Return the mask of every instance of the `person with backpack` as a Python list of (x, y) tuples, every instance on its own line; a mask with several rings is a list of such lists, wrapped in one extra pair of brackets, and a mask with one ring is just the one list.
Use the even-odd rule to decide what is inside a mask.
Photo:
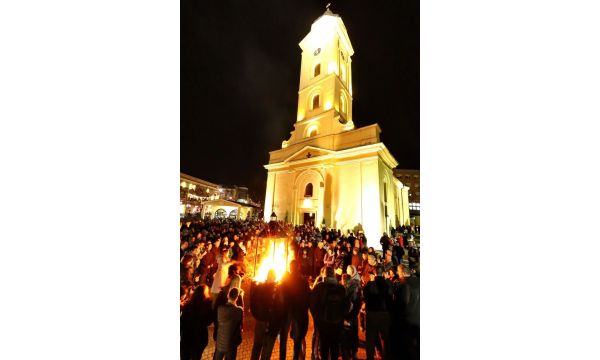
[(375, 279), (368, 282), (364, 289), (364, 298), (366, 310), (366, 344), (367, 360), (373, 360), (374, 356), (376, 343), (380, 336), (383, 343), (383, 360), (391, 359), (389, 335), (391, 321), (390, 320), (390, 312), (393, 307), (393, 288), (391, 282), (383, 277), (384, 270), (382, 266), (377, 266)]
[(346, 296), (345, 288), (339, 284), (336, 278), (333, 267), (326, 267), (326, 279), (314, 287), (311, 296), (310, 309), (317, 329), (319, 333), (321, 360), (338, 360), (340, 336), (343, 326), (344, 317), (347, 313), (349, 308), (349, 302)]

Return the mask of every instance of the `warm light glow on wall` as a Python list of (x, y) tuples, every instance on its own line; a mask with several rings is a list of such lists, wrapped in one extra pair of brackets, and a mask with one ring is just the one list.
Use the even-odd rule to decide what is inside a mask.
[(337, 76), (338, 72), (338, 68), (336, 63), (334, 62), (330, 62), (328, 66), (328, 74), (335, 73)]
[(311, 26), (311, 36), (309, 40), (311, 48), (315, 49), (326, 43), (335, 34), (336, 18), (331, 16), (323, 16)]
[(312, 208), (313, 204), (312, 200), (309, 198), (307, 198), (303, 200), (302, 205), (303, 208)]
[(297, 121), (300, 121), (304, 119), (304, 112), (303, 110), (298, 112)]

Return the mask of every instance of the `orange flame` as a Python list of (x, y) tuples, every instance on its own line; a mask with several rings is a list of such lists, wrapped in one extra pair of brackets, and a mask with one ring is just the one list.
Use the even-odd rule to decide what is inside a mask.
[(268, 271), (272, 269), (276, 272), (276, 281), (279, 282), (288, 269), (289, 264), (294, 258), (293, 252), (289, 247), (286, 255), (286, 248), (287, 238), (278, 238), (276, 239), (265, 239), (267, 248), (260, 257), (260, 262), (257, 266), (257, 269), (254, 278), (255, 282), (264, 282), (267, 278)]

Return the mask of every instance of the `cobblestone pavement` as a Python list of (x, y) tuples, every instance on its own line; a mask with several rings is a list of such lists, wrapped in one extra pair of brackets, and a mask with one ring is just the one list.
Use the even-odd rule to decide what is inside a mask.
[[(237, 359), (242, 360), (250, 359), (254, 336), (254, 330), (255, 322), (249, 310), (249, 300), (244, 299), (245, 305), (242, 343), (238, 348)], [(209, 343), (202, 356), (202, 360), (209, 360), (213, 358), (215, 344), (212, 337), (213, 325), (209, 326)], [(309, 325), (308, 332), (305, 339), (306, 343), (306, 359), (310, 359), (312, 344), (312, 338), (314, 330), (312, 318), (309, 313)], [(293, 353), (293, 342), (288, 335), (286, 355), (286, 359), (292, 359)], [(271, 359), (279, 359), (279, 351), (280, 347), (278, 339), (276, 340), (272, 354)], [(361, 359), (366, 359), (366, 353), (364, 347), (359, 347), (358, 358)], [(362, 344), (364, 340), (364, 333), (359, 333), (359, 338)], [(245, 281), (243, 287), (247, 295), (248, 292), (245, 288), (249, 286)]]

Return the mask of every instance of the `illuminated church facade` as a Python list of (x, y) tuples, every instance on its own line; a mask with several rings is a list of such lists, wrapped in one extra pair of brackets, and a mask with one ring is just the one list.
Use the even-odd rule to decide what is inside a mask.
[(283, 141), (281, 148), (270, 152), (269, 162), (265, 167), (268, 172), (264, 209), (264, 218), (267, 222), (273, 212), (281, 219), (296, 224), (312, 223), (319, 227), (339, 228), (343, 231), (361, 229), (365, 233), (369, 245), (380, 249), (379, 238), (392, 227), (409, 224), (408, 189), (394, 175), (392, 170), (399, 164), (380, 139), (381, 128), (376, 124), (356, 128), (352, 119), (352, 57), (354, 52), (345, 27), (340, 17), (328, 10), (314, 22), (308, 35), (299, 43), (302, 53), (297, 118), (289, 139)]

